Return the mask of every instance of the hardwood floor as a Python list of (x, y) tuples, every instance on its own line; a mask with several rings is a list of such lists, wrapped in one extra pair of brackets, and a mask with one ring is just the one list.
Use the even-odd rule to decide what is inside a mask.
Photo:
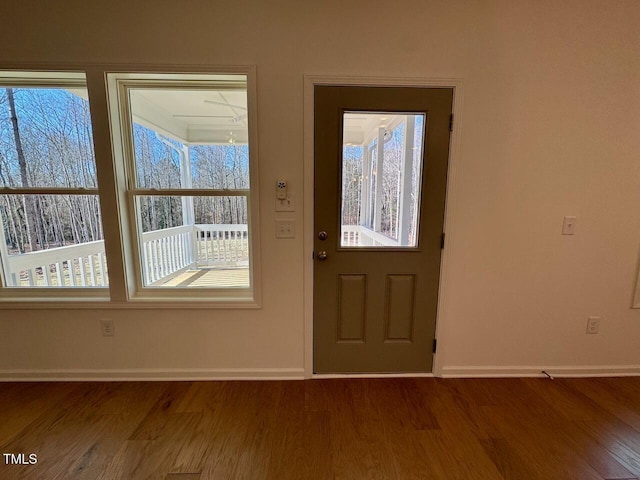
[(37, 454), (36, 465), (6, 465), (7, 455), (0, 459), (0, 479), (128, 479), (188, 480), (223, 479), (341, 479), (616, 480), (640, 478), (640, 378), (572, 379), (486, 379), (462, 380), (423, 378), (240, 382), (4, 383), (0, 385), (0, 449), (3, 454), (27, 454), (13, 459), (29, 461), (29, 454)]

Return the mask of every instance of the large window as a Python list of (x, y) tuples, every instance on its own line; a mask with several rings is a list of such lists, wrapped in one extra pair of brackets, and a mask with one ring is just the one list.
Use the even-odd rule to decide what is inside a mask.
[(133, 295), (139, 297), (177, 296), (199, 298), (253, 298), (253, 232), (250, 220), (252, 207), (251, 190), (247, 80), (246, 75), (200, 75), (166, 76), (155, 74), (110, 74), (108, 78), (113, 104), (117, 103), (119, 114), (114, 126), (119, 132), (120, 141), (118, 155), (122, 161), (121, 182), (125, 196), (133, 254), (131, 263)]
[(137, 73), (69, 73), (0, 71), (0, 297), (6, 301), (39, 299), (96, 300), (154, 305), (159, 301), (201, 304), (255, 306), (259, 304), (257, 214), (255, 152), (254, 74), (250, 68), (236, 68), (227, 74)]
[(0, 261), (2, 268), (1, 282), (3, 294), (17, 289), (38, 290), (44, 289), (73, 290), (73, 296), (84, 295), (78, 290), (92, 291), (92, 295), (100, 295), (99, 288), (109, 284), (93, 145), (92, 127), (84, 74), (73, 73), (43, 74), (16, 73), (0, 75), (0, 215), (2, 222), (0, 233)]

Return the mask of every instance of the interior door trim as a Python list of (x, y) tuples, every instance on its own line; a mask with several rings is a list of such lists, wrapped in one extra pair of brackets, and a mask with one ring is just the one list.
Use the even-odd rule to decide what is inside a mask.
[[(436, 337), (438, 341), (438, 350), (434, 356), (433, 369), (432, 374), (418, 376), (441, 376), (445, 365), (442, 352), (446, 350), (447, 341), (446, 328), (448, 280), (448, 268), (454, 255), (455, 239), (455, 201), (458, 197), (458, 177), (462, 124), (462, 111), (464, 91), (464, 81), (460, 78), (373, 77), (312, 75), (305, 74), (303, 92), (303, 175), (304, 180), (303, 219), (303, 250), (304, 254), (303, 287), (304, 345), (303, 349), (305, 378), (329, 378), (325, 375), (313, 375), (313, 301), (314, 263), (312, 259), (314, 244), (314, 86), (319, 85), (421, 87), (446, 87), (454, 89), (453, 106), (454, 123), (450, 143), (445, 209), (444, 228), (447, 234), (447, 247), (442, 251), (436, 326)], [(332, 375), (329, 377), (354, 377), (359, 375)]]

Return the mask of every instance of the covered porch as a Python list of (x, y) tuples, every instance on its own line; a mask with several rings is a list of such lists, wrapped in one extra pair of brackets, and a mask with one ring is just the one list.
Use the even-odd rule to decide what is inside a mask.
[[(150, 286), (207, 287), (244, 287), (249, 285), (249, 243), (247, 225), (187, 225), (142, 233), (142, 271), (146, 284)], [(103, 240), (56, 248), (6, 257), (11, 284), (23, 287), (103, 287), (108, 285), (108, 274)]]
[[(250, 287), (250, 241), (248, 220), (248, 190), (249, 186), (247, 104), (244, 76), (227, 75), (220, 78), (220, 85), (172, 88), (138, 87), (131, 89), (129, 100), (130, 125), (123, 130), (131, 132), (130, 147), (131, 157), (124, 168), (133, 176), (128, 185), (136, 191), (130, 196), (129, 215), (135, 218), (137, 236), (134, 249), (140, 280), (144, 287), (176, 287), (203, 288)], [(76, 237), (52, 242), (30, 236), (26, 246), (15, 247), (9, 244), (9, 223), (0, 229), (0, 259), (3, 269), (3, 283), (10, 287), (108, 287), (109, 279), (104, 240), (88, 241)], [(86, 88), (65, 88), (67, 94), (87, 100)], [(39, 192), (16, 197), (18, 202), (43, 194)], [(233, 166), (228, 165), (229, 151), (234, 153)], [(99, 218), (100, 212), (97, 202), (92, 212)], [(83, 196), (82, 189), (75, 189), (72, 195)], [(27, 224), (34, 222), (33, 218), (24, 218)], [(234, 209), (231, 215), (222, 209)]]

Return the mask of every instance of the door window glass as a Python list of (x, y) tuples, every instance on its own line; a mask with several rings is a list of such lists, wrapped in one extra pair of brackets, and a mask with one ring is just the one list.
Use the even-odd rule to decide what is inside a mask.
[(342, 182), (340, 247), (353, 248), (418, 247), (418, 214), (421, 193), (425, 114), (405, 114), (378, 112), (345, 112), (343, 119)]

